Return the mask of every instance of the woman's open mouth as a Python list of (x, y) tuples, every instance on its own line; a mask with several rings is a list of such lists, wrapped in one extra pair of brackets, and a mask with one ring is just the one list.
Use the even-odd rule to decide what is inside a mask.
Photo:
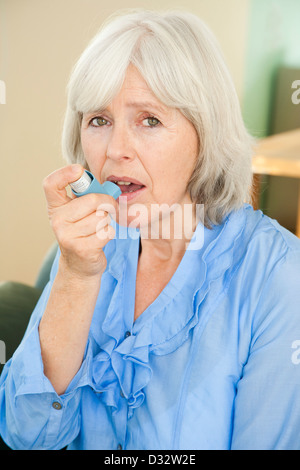
[(139, 195), (146, 187), (145, 185), (144, 185), (140, 182), (134, 179), (127, 177), (117, 177), (113, 175), (112, 175), (107, 178), (107, 181), (110, 181), (116, 184), (120, 189), (122, 193), (120, 197), (126, 197), (127, 200), (131, 200)]

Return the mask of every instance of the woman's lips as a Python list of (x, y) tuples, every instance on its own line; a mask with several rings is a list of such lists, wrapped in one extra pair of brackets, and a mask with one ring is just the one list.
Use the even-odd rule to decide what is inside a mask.
[(110, 175), (107, 179), (107, 181), (110, 181), (118, 185), (118, 186), (122, 192), (121, 197), (124, 198), (126, 197), (127, 201), (128, 201), (136, 197), (145, 189), (145, 185), (139, 181), (133, 178), (124, 176), (118, 177), (120, 176)]
[(135, 179), (131, 177), (125, 176), (119, 176), (111, 175), (106, 178), (107, 181), (115, 182), (114, 183), (118, 182), (122, 182), (133, 183), (141, 186), (145, 186), (144, 185), (142, 182)]
[(125, 200), (130, 201), (139, 196), (146, 188), (145, 186), (139, 186), (137, 190), (125, 192), (122, 191), (122, 193), (117, 200), (118, 202), (121, 197), (123, 201), (125, 199), (127, 199)]

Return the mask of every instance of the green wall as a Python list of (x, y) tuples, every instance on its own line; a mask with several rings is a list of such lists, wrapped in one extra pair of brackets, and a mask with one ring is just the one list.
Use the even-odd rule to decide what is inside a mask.
[(250, 0), (250, 9), (247, 46), (242, 109), (245, 122), (250, 133), (256, 137), (263, 137), (271, 134), (271, 128), (275, 86), (278, 69), (282, 66), (300, 67), (300, 0)]
[[(242, 112), (247, 129), (254, 137), (261, 138), (276, 133), (300, 127), (300, 105), (294, 105), (291, 100), (292, 91), (291, 86), (293, 81), (300, 78), (300, 0), (250, 0), (248, 32), (242, 105)], [(297, 179), (271, 176), (261, 176), (260, 205), (265, 214), (277, 220), (282, 225), (291, 231), (295, 232), (299, 183)]]

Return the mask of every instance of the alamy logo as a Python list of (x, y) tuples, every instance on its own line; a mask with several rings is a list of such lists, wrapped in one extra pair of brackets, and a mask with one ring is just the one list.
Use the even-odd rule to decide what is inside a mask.
[(299, 365), (300, 363), (300, 340), (296, 340), (292, 342), (291, 348), (295, 350), (292, 354), (291, 359), (293, 364), (295, 365)]
[(0, 104), (6, 104), (6, 86), (4, 81), (0, 80)]
[(296, 105), (300, 103), (300, 80), (295, 80), (292, 84), (292, 88), (297, 90), (292, 93), (291, 99), (294, 105), (295, 103)]
[(0, 340), (0, 364), (5, 364), (6, 362), (6, 347), (4, 341)]

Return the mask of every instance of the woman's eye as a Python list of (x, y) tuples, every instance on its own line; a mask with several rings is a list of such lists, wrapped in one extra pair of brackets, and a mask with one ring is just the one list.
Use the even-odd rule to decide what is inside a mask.
[(148, 127), (156, 127), (159, 123), (160, 125), (160, 121), (157, 118), (150, 116), (143, 120), (144, 125), (146, 125)]
[(90, 122), (94, 127), (99, 127), (104, 126), (108, 124), (108, 121), (105, 119), (101, 117), (97, 117), (93, 118)]
[[(105, 118), (101, 117), (94, 117), (90, 122), (91, 125), (95, 127), (100, 127), (108, 125), (109, 123)], [(160, 122), (158, 119), (152, 116), (149, 116), (143, 120), (143, 124), (147, 127), (156, 127)]]

